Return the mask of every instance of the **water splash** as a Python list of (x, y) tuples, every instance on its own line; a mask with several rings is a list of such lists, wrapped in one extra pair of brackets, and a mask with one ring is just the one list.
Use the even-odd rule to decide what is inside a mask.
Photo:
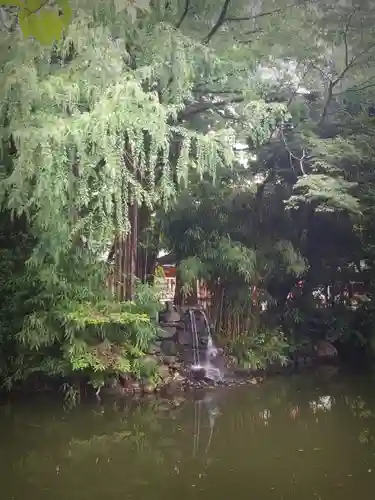
[(191, 368), (193, 371), (197, 371), (202, 370), (202, 367), (200, 362), (200, 358), (199, 341), (197, 329), (195, 316), (193, 311), (189, 311), (190, 322), (192, 334), (192, 338), (193, 360), (193, 364)]
[(195, 372), (204, 371), (205, 375), (205, 378), (209, 379), (215, 382), (223, 381), (223, 375), (220, 369), (213, 365), (212, 360), (218, 356), (218, 350), (214, 344), (209, 323), (206, 315), (204, 311), (200, 311), (204, 320), (207, 333), (208, 333), (206, 350), (203, 362), (201, 363), (199, 345), (199, 340), (194, 311), (189, 311), (193, 342), (193, 363), (191, 370)]

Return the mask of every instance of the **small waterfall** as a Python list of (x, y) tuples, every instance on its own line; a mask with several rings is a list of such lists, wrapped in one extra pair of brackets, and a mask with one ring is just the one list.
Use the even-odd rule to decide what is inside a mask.
[(205, 323), (205, 327), (208, 335), (207, 338), (207, 344), (203, 362), (201, 363), (199, 345), (199, 340), (194, 311), (189, 311), (192, 334), (193, 346), (193, 366), (190, 368), (194, 371), (204, 371), (205, 374), (205, 378), (209, 379), (215, 382), (222, 381), (223, 376), (219, 368), (215, 367), (212, 363), (212, 360), (218, 356), (218, 350), (214, 344), (209, 323), (206, 315), (204, 311), (200, 311), (203, 317)]
[(202, 369), (203, 367), (201, 366), (200, 361), (199, 341), (194, 311), (190, 310), (189, 312), (190, 322), (192, 334), (192, 338), (193, 360), (193, 364), (191, 368), (195, 371), (203, 370)]

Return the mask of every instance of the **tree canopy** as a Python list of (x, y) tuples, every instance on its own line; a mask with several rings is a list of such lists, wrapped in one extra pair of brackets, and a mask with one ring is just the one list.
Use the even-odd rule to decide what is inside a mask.
[[(157, 331), (153, 317), (159, 302), (150, 296), (149, 284), (141, 290), (148, 298), (143, 300), (133, 278), (151, 282), (156, 256), (163, 241), (176, 255), (185, 289), (198, 277), (211, 285), (218, 323), (226, 335), (264, 328), (261, 309), (263, 298), (273, 305), (272, 327), (282, 328), (285, 334), (299, 330), (284, 319), (311, 311), (306, 304), (314, 287), (348, 283), (364, 258), (372, 262), (373, 143), (374, 11), (369, 1), (334, 4), (320, 0), (266, 0), (250, 5), (243, 0), (121, 1), (116, 0), (33, 2), (2, 2), (0, 39), (1, 91), (1, 213), (3, 232), (1, 277), (7, 300), (2, 312), (6, 333), (2, 334), (3, 379), (12, 380), (40, 371), (61, 376), (83, 373), (93, 379), (125, 371), (124, 365), (139, 372), (139, 361)], [(120, 304), (108, 294), (106, 257), (109, 248), (115, 263), (115, 282), (120, 285)], [(306, 283), (299, 305), (287, 301), (299, 278)], [(238, 323), (234, 327), (232, 311), (238, 308)], [(14, 324), (11, 311), (22, 310)], [(9, 269), (17, 270), (14, 280), (9, 274)]]

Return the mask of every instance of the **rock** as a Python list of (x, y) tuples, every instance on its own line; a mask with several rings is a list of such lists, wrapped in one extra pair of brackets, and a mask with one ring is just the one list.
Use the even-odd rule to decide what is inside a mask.
[(161, 348), (160, 343), (153, 343), (148, 349), (148, 354), (151, 355), (157, 355), (161, 353)]
[(177, 356), (178, 352), (177, 351), (177, 347), (176, 343), (170, 340), (163, 340), (161, 344), (161, 352), (163, 356)]
[(147, 355), (140, 359), (147, 373), (150, 373), (155, 370), (158, 364), (158, 360), (155, 356), (151, 355)]
[(316, 355), (320, 358), (334, 358), (338, 356), (337, 350), (334, 346), (334, 345), (327, 341), (324, 340), (319, 342), (316, 346), (315, 351), (316, 349)]
[(185, 377), (184, 377), (180, 374), (177, 372), (175, 372), (173, 376), (173, 381), (179, 383), (183, 383), (185, 381)]
[(176, 365), (177, 363), (177, 357), (175, 356), (163, 356), (163, 362), (167, 365)]
[(163, 386), (161, 392), (165, 395), (169, 396), (174, 394), (174, 393), (179, 391), (183, 388), (182, 384), (179, 383), (173, 380), (172, 380)]
[(143, 363), (143, 364), (148, 365), (146, 364), (153, 365), (157, 362), (154, 356), (150, 355), (145, 355), (145, 356), (141, 358)]
[(170, 311), (166, 312), (163, 318), (163, 321), (166, 323), (177, 323), (179, 322), (181, 318), (178, 312), (176, 311)]
[(144, 394), (152, 394), (155, 390), (154, 386), (151, 384), (144, 384), (142, 388)]
[(176, 330), (176, 326), (172, 326), (168, 325), (169, 326), (164, 326), (160, 329), (159, 334), (159, 338), (168, 339), (175, 337), (177, 329)]
[(170, 371), (169, 366), (165, 365), (162, 365), (158, 367), (158, 373), (162, 380), (166, 380), (170, 375)]
[(174, 323), (179, 322), (181, 318), (179, 313), (176, 310), (172, 302), (167, 302), (166, 305), (166, 310), (161, 313), (160, 316), (163, 322), (168, 323)]
[(249, 381), (249, 383), (253, 385), (257, 385), (258, 383), (257, 379), (254, 377), (252, 377)]

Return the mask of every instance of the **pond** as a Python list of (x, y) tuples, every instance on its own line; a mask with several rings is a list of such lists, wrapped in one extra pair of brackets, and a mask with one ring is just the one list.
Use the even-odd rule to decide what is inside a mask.
[(340, 376), (330, 379), (314, 375), (275, 378), (258, 386), (207, 390), (188, 397), (177, 397), (169, 400), (155, 399), (82, 404), (70, 410), (51, 400), (41, 399), (0, 406), (1, 478), (2, 497), (6, 500), (56, 500), (173, 499), (218, 500), (244, 498), (263, 500), (274, 499), (371, 500), (375, 494), (375, 397), (373, 387), (367, 379)]

